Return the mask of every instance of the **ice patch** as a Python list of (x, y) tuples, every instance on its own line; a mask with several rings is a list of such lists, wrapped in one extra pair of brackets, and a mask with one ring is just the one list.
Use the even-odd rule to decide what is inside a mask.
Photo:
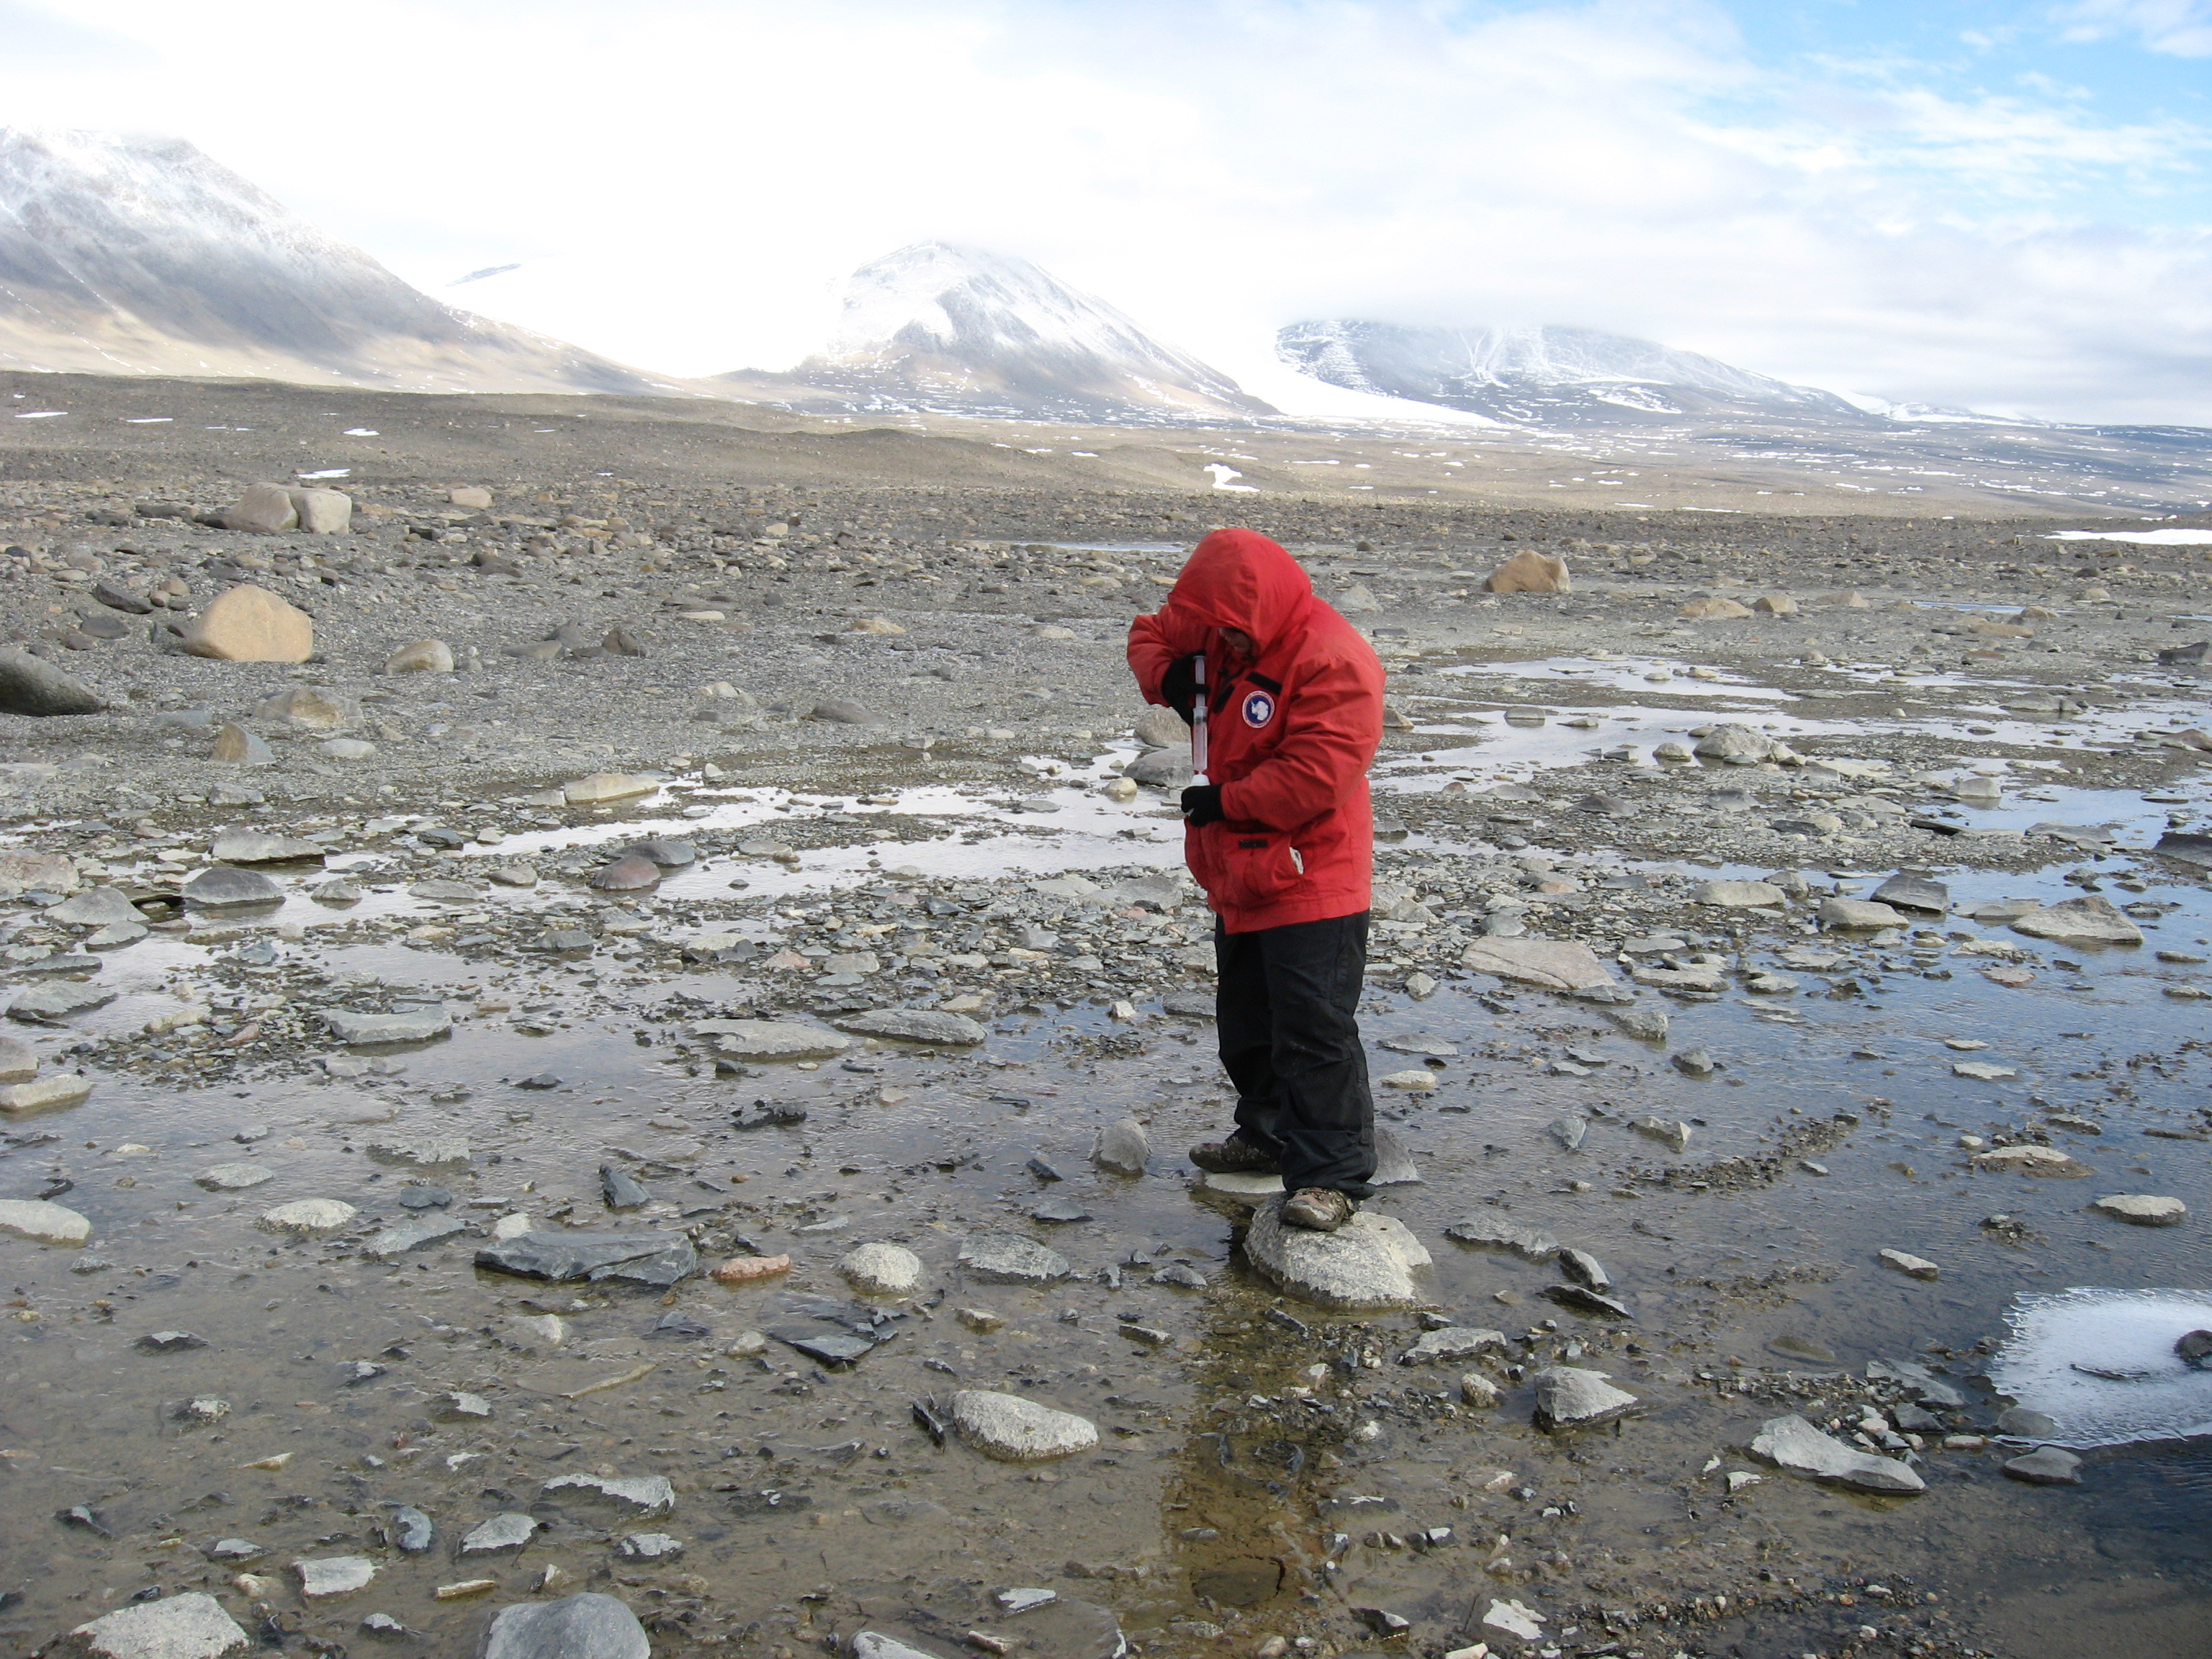
[(1243, 476), (1238, 471), (1219, 463), (1212, 463), (1201, 469), (1212, 476), (1213, 479), (1212, 488), (1218, 490), (1258, 493), (1256, 486), (1232, 482)]
[(335, 468), (295, 473), (297, 477), (309, 480), (347, 477), (351, 468)]
[(16, 411), (15, 417), (20, 419), (38, 419), (62, 417), (68, 411), (59, 410)]
[(2045, 535), (2042, 539), (2069, 541), (2096, 539), (2148, 545), (2212, 544), (2212, 529), (2169, 528), (2140, 532), (2075, 531), (2056, 532)]
[(2198, 1370), (2178, 1357), (2176, 1340), (2192, 1329), (2212, 1328), (2212, 1291), (2074, 1289), (2057, 1293), (2021, 1296), (2006, 1316), (2012, 1333), (1987, 1370), (1991, 1383), (2025, 1407), (2048, 1414), (2060, 1425), (2052, 1443), (2077, 1449), (2212, 1433), (2212, 1370)]

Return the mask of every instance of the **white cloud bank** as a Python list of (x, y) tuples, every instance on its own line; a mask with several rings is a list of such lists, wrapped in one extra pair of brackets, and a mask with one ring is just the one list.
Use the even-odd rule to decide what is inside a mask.
[[(1909, 65), (1785, 67), (1757, 60), (1717, 6), (1653, 0), (1495, 9), (1313, 0), (635, 0), (617, 9), (575, 0), (389, 0), (369, 10), (234, 0), (0, 1), (0, 106), (12, 120), (177, 131), (434, 294), (670, 374), (788, 365), (821, 336), (836, 276), (902, 242), (934, 235), (1018, 252), (1231, 373), (1251, 372), (1279, 323), (1336, 314), (1421, 323), (1553, 321), (1644, 335), (1789, 379), (1899, 401), (1963, 404), (2055, 418), (2212, 422), (2212, 207), (2201, 211), (2208, 132), (2172, 115), (2106, 119), (2059, 85), (1962, 93)], [(2054, 27), (2188, 53), (2206, 22), (2197, 0), (2092, 0), (2054, 12)], [(513, 263), (516, 270), (452, 288), (464, 273)]]

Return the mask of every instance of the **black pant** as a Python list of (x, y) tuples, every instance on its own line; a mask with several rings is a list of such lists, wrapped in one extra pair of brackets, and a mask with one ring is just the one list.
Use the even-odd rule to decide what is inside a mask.
[(1372, 1098), (1356, 1016), (1363, 981), (1370, 915), (1363, 914), (1234, 934), (1216, 925), (1218, 1036), (1221, 1060), (1239, 1095), (1234, 1118), (1242, 1137), (1279, 1157), (1285, 1188), (1326, 1188), (1364, 1199), (1376, 1167)]

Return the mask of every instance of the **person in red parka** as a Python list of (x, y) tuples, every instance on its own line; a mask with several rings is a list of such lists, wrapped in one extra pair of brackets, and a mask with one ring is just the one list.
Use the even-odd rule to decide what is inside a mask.
[(1288, 1224), (1332, 1232), (1349, 1221), (1375, 1170), (1372, 1099), (1356, 1013), (1363, 981), (1371, 895), (1373, 820), (1366, 773), (1382, 738), (1384, 673), (1374, 651), (1353, 627), (1314, 592), (1310, 577), (1279, 544), (1249, 529), (1212, 531), (1199, 543), (1160, 611), (1133, 620), (1127, 654), (1143, 696), (1192, 721), (1201, 658), (1208, 714), (1207, 781), (1183, 791), (1187, 862), (1215, 913), (1219, 1055), (1238, 1093), (1233, 1133), (1190, 1150), (1192, 1163), (1210, 1172), (1279, 1173), (1290, 1194), (1281, 1215)]

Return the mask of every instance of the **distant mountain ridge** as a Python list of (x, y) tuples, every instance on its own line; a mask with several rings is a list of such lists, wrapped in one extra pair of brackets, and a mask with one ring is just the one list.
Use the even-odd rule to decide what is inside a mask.
[(806, 407), (830, 403), (854, 410), (934, 410), (982, 415), (1110, 418), (1134, 414), (1197, 416), (1267, 415), (1275, 412), (1224, 374), (1150, 337), (1135, 323), (1104, 301), (1068, 288), (1041, 268), (1017, 257), (935, 240), (914, 243), (860, 267), (843, 283), (840, 322), (824, 349), (781, 375), (742, 370), (723, 380), (785, 392)]
[(1746, 371), (1701, 355), (1596, 330), (1548, 325), (1492, 328), (1419, 328), (1353, 319), (1294, 323), (1278, 331), (1276, 348), (1279, 359), (1313, 378), (1350, 390), (1463, 410), (1504, 421), (1532, 425), (1620, 425), (1735, 414), (1808, 418), (1864, 427), (1876, 419), (1839, 396)]
[(416, 392), (645, 392), (653, 385), (643, 374), (568, 344), (446, 306), (420, 293), (361, 251), (323, 232), (184, 140), (0, 127), (0, 368), (55, 371), (169, 375), (253, 375), (305, 383), (352, 384)]

